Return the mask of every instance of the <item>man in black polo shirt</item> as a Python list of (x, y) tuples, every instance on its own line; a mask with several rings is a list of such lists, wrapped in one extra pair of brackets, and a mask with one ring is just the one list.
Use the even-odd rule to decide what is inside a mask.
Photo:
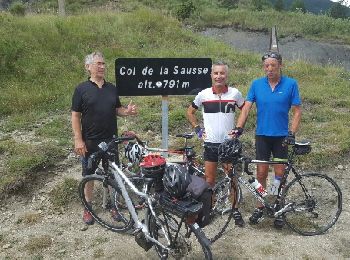
[[(105, 64), (103, 55), (99, 52), (95, 52), (86, 56), (85, 61), (85, 67), (90, 76), (88, 80), (78, 85), (74, 92), (72, 100), (72, 114), (71, 118), (74, 137), (75, 152), (82, 157), (82, 175), (94, 173), (95, 169), (87, 172), (87, 160), (90, 155), (98, 150), (98, 144), (103, 141), (109, 142), (116, 132), (117, 128), (116, 115), (121, 116), (136, 115), (136, 106), (131, 103), (126, 107), (122, 107), (118, 94), (117, 88), (111, 83), (105, 81)], [(84, 210), (83, 219), (85, 223), (90, 225), (94, 223), (92, 216), (88, 211)], [(92, 201), (93, 183), (85, 188), (85, 195), (88, 200)], [(115, 208), (111, 213), (115, 220), (119, 221), (121, 217)]]

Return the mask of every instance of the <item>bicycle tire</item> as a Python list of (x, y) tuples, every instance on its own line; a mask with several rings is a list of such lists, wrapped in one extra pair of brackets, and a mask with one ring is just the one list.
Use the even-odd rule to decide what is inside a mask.
[(286, 187), (282, 195), (282, 205), (284, 206), (292, 203), (289, 210), (283, 215), (283, 217), (287, 225), (294, 231), (305, 236), (310, 236), (322, 234), (331, 228), (336, 222), (342, 210), (342, 194), (340, 189), (334, 180), (326, 175), (317, 173), (306, 173), (308, 174), (303, 174), (291, 181)]
[[(171, 247), (173, 247), (171, 251), (164, 250), (163, 248), (156, 244), (153, 245), (158, 257), (161, 259), (184, 259), (205, 259), (212, 260), (212, 254), (209, 248), (199, 239), (195, 233), (191, 232), (189, 234), (189, 228), (183, 223), (178, 235), (177, 240)], [(167, 246), (166, 240), (160, 225), (153, 215), (149, 213), (147, 217), (148, 217), (149, 231), (151, 236), (156, 239), (163, 244)], [(170, 232), (173, 239), (177, 231), (180, 219), (173, 215), (166, 213), (162, 214), (157, 214), (159, 221), (165, 223), (165, 219), (167, 220)], [(190, 235), (195, 234), (192, 236)]]
[[(120, 190), (116, 182), (108, 177), (94, 174), (83, 177), (79, 185), (79, 195), (82, 202), (84, 206), (91, 214), (95, 221), (104, 227), (114, 232), (118, 232), (122, 233), (127, 231), (133, 227), (133, 220), (130, 213), (126, 207), (120, 207), (119, 202), (118, 204), (119, 197), (122, 197)], [(86, 185), (90, 185), (92, 181), (94, 186), (93, 190), (92, 201), (93, 202), (89, 203), (86, 199), (84, 190), (85, 190)], [(112, 217), (111, 209), (116, 208), (122, 218), (122, 221), (115, 221)], [(109, 195), (107, 201), (105, 195), (106, 191)]]
[[(208, 239), (213, 243), (219, 239), (225, 232), (229, 224), (233, 217), (233, 207), (230, 193), (231, 191), (231, 183), (229, 179), (225, 178), (218, 182), (215, 186), (213, 190), (213, 196), (214, 200), (210, 214), (210, 223), (205, 227), (203, 229)], [(241, 192), (239, 187), (238, 193)]]

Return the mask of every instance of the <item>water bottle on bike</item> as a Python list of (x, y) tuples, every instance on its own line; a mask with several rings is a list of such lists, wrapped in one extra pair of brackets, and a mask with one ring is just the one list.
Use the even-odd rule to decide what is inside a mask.
[(267, 196), (268, 194), (264, 187), (258, 182), (258, 180), (253, 177), (249, 180), (248, 180), (251, 186), (254, 187), (255, 190), (263, 197)]

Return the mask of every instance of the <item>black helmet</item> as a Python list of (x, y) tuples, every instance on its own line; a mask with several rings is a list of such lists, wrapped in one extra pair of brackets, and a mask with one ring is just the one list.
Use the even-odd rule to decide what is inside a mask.
[(240, 157), (242, 150), (242, 145), (240, 141), (236, 138), (232, 138), (234, 139), (228, 139), (219, 145), (218, 150), (218, 154), (220, 162), (227, 163), (232, 163)]
[(165, 190), (173, 197), (176, 198), (181, 198), (186, 194), (186, 190), (188, 186), (191, 181), (190, 176), (188, 172), (185, 167), (179, 164), (173, 163), (168, 163), (166, 166), (165, 173), (163, 177), (163, 182)]

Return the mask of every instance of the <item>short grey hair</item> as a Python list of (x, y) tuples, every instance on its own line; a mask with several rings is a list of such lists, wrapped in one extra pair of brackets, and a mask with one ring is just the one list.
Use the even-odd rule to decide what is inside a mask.
[(215, 62), (212, 64), (212, 68), (211, 68), (213, 71), (214, 66), (224, 66), (226, 70), (227, 74), (228, 72), (228, 67), (227, 63), (226, 63), (222, 61), (216, 61), (218, 62)]
[(103, 60), (104, 58), (104, 57), (102, 53), (98, 51), (96, 51), (92, 53), (87, 55), (85, 58), (85, 65), (88, 65), (93, 63), (94, 57), (96, 57), (97, 56), (102, 58)]

